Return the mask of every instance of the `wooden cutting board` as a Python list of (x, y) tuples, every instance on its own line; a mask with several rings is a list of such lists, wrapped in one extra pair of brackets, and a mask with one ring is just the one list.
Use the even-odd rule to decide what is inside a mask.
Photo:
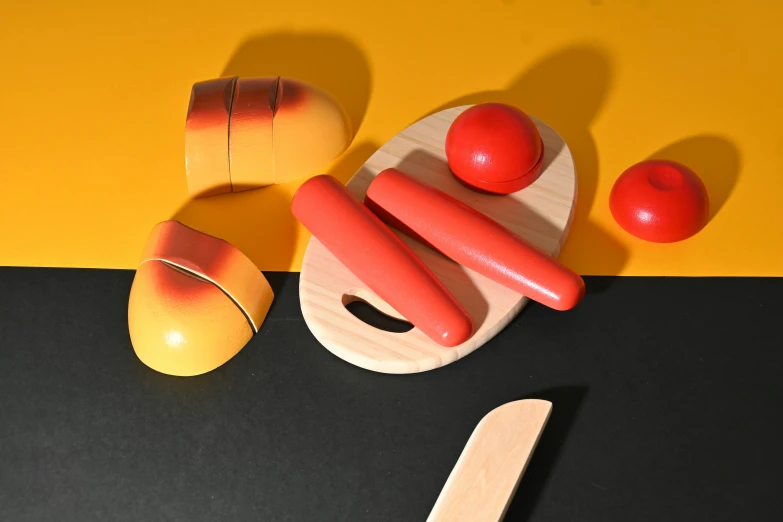
[[(454, 262), (402, 233), (397, 232), (463, 305), (472, 317), (476, 330), (470, 339), (457, 347), (447, 348), (440, 346), (415, 328), (403, 333), (390, 332), (373, 327), (353, 315), (345, 305), (360, 299), (393, 318), (405, 319), (370, 290), (324, 247), (315, 237), (311, 237), (304, 255), (300, 279), (300, 303), (306, 324), (320, 343), (337, 356), (359, 367), (378, 372), (398, 374), (428, 371), (456, 361), (472, 352), (495, 336), (520, 312), (530, 299)], [(542, 175), (535, 183), (516, 193), (504, 196), (480, 194), (462, 185), (449, 171), (444, 148), (447, 131), (456, 117), (471, 105), (466, 105), (441, 111), (420, 120), (402, 131), (375, 152), (347, 183), (347, 188), (362, 200), (372, 179), (385, 168), (395, 167), (437, 188), (482, 212), (553, 256), (558, 256), (573, 219), (577, 193), (577, 181), (572, 155), (567, 145), (553, 128), (533, 117), (544, 142), (545, 152)]]

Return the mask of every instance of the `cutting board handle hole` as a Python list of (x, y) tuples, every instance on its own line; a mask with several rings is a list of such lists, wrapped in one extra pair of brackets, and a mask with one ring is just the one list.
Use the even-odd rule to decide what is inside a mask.
[(391, 316), (379, 310), (374, 306), (365, 300), (358, 296), (350, 294), (343, 295), (343, 304), (348, 311), (358, 319), (372, 327), (385, 331), (393, 333), (404, 333), (413, 329), (413, 325), (406, 321)]

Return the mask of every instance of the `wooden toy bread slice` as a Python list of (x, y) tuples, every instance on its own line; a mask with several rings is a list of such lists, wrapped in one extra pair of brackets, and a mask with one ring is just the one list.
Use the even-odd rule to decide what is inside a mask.
[(278, 77), (269, 78), (238, 78), (235, 91), (230, 120), (229, 146), (230, 158), (230, 170), (232, 190), (237, 192), (274, 184), (273, 139), (273, 114), (277, 93)]
[(426, 522), (498, 522), (503, 519), (551, 414), (552, 404), (545, 400), (527, 399), (507, 403), (493, 410), (482, 419), (476, 427), (445, 484)]
[(317, 87), (289, 78), (280, 78), (277, 93), (273, 126), (275, 183), (284, 183), (312, 173), (325, 167), (346, 150), (352, 139), (352, 131), (350, 121), (342, 106), (330, 95)]
[(156, 225), (149, 237), (132, 285), (128, 307), (129, 330), (134, 350), (142, 362), (156, 370), (167, 374), (185, 376), (205, 373), (223, 364), (240, 351), (260, 327), (271, 305), (273, 293), (262, 273), (236, 248), (224, 241), (192, 229), (176, 221), (166, 221)]
[[(363, 368), (384, 373), (412, 373), (430, 370), (456, 361), (472, 352), (498, 334), (529, 301), (527, 297), (455, 262), (402, 232), (395, 231), (423, 261), (466, 309), (472, 318), (476, 332), (466, 341), (455, 347), (439, 346), (416, 327), (402, 334), (378, 329), (363, 322), (346, 309), (345, 304), (353, 299), (362, 299), (380, 311), (399, 319), (406, 319), (364, 284), (315, 237), (310, 239), (303, 259), (300, 280), (300, 302), (305, 322), (318, 341), (338, 357)], [(444, 143), (451, 122), (469, 106), (460, 106), (431, 115), (409, 126), (379, 149), (346, 185), (349, 190), (363, 201), (370, 182), (384, 169), (395, 167), (481, 212), (551, 256), (557, 257), (570, 229), (577, 195), (577, 183), (573, 160), (569, 148), (556, 131), (538, 119), (533, 119), (544, 142), (545, 154), (540, 177), (524, 190), (505, 196), (482, 194), (467, 188), (451, 174), (446, 159)]]
[(190, 196), (201, 197), (254, 189), (303, 177), (325, 167), (346, 150), (352, 139), (352, 129), (347, 114), (337, 100), (319, 88), (293, 79), (279, 77), (241, 78), (233, 77), (200, 82), (193, 85), (186, 127), (186, 164)]
[(186, 120), (185, 148), (186, 169), (189, 193), (194, 197), (202, 197), (215, 195), (231, 191), (228, 132), (230, 114), (236, 80), (235, 76), (199, 82), (193, 85)]

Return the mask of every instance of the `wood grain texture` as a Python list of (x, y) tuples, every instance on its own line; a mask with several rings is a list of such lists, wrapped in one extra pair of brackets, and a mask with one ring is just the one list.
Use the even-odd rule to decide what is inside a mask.
[[(353, 364), (377, 372), (402, 374), (431, 370), (453, 362), (469, 354), (499, 333), (528, 302), (528, 298), (452, 261), (439, 253), (401, 233), (397, 232), (465, 307), (474, 321), (476, 332), (469, 340), (453, 348), (440, 347), (416, 328), (404, 333), (387, 332), (366, 324), (348, 311), (344, 306), (354, 300), (363, 300), (382, 312), (398, 319), (405, 318), (371, 291), (314, 237), (310, 239), (303, 259), (300, 282), (300, 301), (305, 322), (318, 341), (336, 355)], [(445, 110), (422, 119), (402, 131), (373, 154), (347, 184), (347, 188), (363, 200), (369, 183), (383, 169), (395, 167), (437, 188), (482, 212), (553, 256), (558, 255), (569, 231), (577, 198), (577, 183), (572, 154), (564, 141), (551, 127), (533, 117), (545, 144), (544, 171), (536, 182), (522, 191), (506, 196), (481, 194), (462, 185), (450, 172), (445, 155), (445, 136), (452, 121), (470, 105)]]
[(445, 484), (426, 522), (497, 522), (503, 519), (551, 413), (552, 403), (543, 400), (527, 399), (504, 404), (487, 414), (476, 427)]

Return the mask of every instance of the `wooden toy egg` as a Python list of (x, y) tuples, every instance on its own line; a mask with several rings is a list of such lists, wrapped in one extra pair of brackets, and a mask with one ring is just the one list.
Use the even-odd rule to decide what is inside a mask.
[(709, 215), (709, 198), (705, 185), (697, 175), (688, 167), (677, 162), (665, 160), (646, 160), (629, 167), (616, 181), (610, 194), (610, 210), (616, 222), (629, 233), (646, 241), (664, 243), (681, 241), (694, 235), (706, 225)]
[(307, 175), (324, 168), (347, 149), (352, 139), (351, 123), (342, 106), (326, 92), (310, 84), (284, 77), (232, 77), (214, 79), (196, 83), (192, 89), (186, 123), (185, 151), (188, 188), (192, 197), (203, 197), (232, 192), (237, 192), (290, 181)]
[(227, 242), (192, 229), (176, 221), (166, 221), (156, 225), (150, 234), (132, 284), (128, 306), (129, 333), (135, 353), (144, 364), (161, 373), (180, 376), (191, 376), (206, 373), (224, 364), (240, 351), (259, 329), (271, 305), (273, 293), (264, 276), (247, 257)]
[(517, 107), (500, 103), (485, 103), (475, 105), (462, 112), (450, 126), (446, 137), (445, 148), (448, 164), (455, 177), (467, 185), (479, 191), (497, 194), (510, 194), (531, 185), (540, 176), (544, 150), (543, 141), (533, 120)]

